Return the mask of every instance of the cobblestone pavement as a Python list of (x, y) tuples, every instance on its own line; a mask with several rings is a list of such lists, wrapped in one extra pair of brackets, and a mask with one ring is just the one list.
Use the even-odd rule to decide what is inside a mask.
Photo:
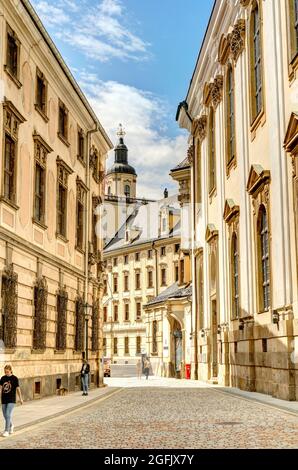
[(298, 448), (298, 416), (274, 408), (219, 392), (214, 389), (201, 387), (194, 388), (156, 387), (144, 387), (124, 388), (113, 396), (74, 413), (17, 433), (9, 438), (0, 438), (0, 448), (52, 448), (147, 449), (162, 449), (247, 448)]

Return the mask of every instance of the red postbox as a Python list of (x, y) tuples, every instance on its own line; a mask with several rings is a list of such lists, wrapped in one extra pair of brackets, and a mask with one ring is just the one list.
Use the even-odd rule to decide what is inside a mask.
[(185, 378), (188, 380), (192, 379), (191, 378), (191, 364), (186, 364), (185, 367)]

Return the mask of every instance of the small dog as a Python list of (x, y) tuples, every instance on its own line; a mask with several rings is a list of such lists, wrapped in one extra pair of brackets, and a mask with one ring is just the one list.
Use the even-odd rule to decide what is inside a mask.
[(59, 387), (61, 388), (57, 389), (57, 395), (59, 396), (63, 396), (67, 395), (68, 391), (68, 389), (64, 387)]

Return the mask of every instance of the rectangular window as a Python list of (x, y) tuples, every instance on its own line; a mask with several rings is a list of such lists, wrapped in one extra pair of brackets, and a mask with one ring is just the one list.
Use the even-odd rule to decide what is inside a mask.
[(7, 135), (5, 135), (5, 145), (4, 168), (4, 198), (14, 203), (16, 198), (15, 195), (15, 189), (16, 167), (16, 145), (14, 141)]
[(126, 274), (124, 276), (124, 291), (127, 291), (125, 292), (129, 291), (129, 276), (130, 275)]
[(125, 255), (124, 258), (124, 264), (127, 265), (129, 260), (128, 255)]
[(167, 282), (166, 277), (166, 268), (162, 268), (161, 271), (161, 286), (166, 286)]
[(175, 244), (175, 252), (176, 254), (179, 253), (180, 248), (180, 244)]
[(140, 253), (135, 253), (135, 260), (136, 262), (140, 261)]
[(16, 36), (15, 32), (9, 27), (8, 26), (7, 37), (7, 52), (6, 69), (14, 78), (18, 79), (19, 71), (19, 57), (20, 45), (19, 41)]
[(140, 283), (140, 273), (136, 273), (135, 282), (136, 280), (136, 290), (139, 290), (141, 288)]
[(95, 212), (93, 210), (92, 217), (92, 242), (94, 254), (97, 253), (98, 249), (98, 245), (97, 230), (97, 216)]
[(85, 160), (85, 140), (84, 133), (82, 129), (79, 129), (78, 132), (78, 159), (82, 161), (83, 163)]
[(118, 305), (114, 305), (114, 322), (118, 322)]
[(139, 336), (137, 337), (136, 338), (136, 352), (137, 354), (141, 354), (141, 337)]
[(107, 281), (105, 278), (104, 283), (104, 294), (106, 295), (108, 292), (108, 287), (107, 289), (108, 285), (107, 286)]
[(179, 269), (178, 265), (175, 265), (175, 282), (178, 282), (179, 280)]
[(106, 356), (107, 354), (107, 345), (106, 338), (103, 338), (103, 355)]
[(153, 286), (153, 271), (148, 271), (148, 288), (152, 288)]
[(58, 190), (57, 212), (57, 218), (58, 222), (57, 231), (58, 234), (64, 237), (66, 237), (66, 222), (67, 200), (67, 192), (66, 188), (62, 186), (63, 185), (59, 183)]
[(216, 165), (215, 161), (216, 157), (215, 150), (215, 122), (214, 111), (212, 107), (210, 108), (209, 117), (209, 192), (212, 192), (215, 187), (215, 171)]
[(37, 68), (36, 77), (36, 101), (35, 106), (45, 117), (47, 113), (47, 82), (42, 72)]
[(152, 259), (153, 258), (153, 254), (152, 250), (148, 250), (148, 259)]
[(182, 285), (185, 281), (184, 280), (185, 275), (184, 268), (184, 260), (180, 260), (180, 282)]
[(113, 345), (113, 352), (116, 356), (118, 353), (118, 338), (114, 338)]
[(105, 324), (107, 321), (107, 307), (104, 307), (103, 312), (103, 320)]
[(118, 263), (118, 259), (116, 258), (114, 258), (113, 261), (113, 266), (116, 267), (117, 267)]
[(161, 255), (163, 258), (166, 254), (166, 247), (161, 247)]
[(118, 292), (118, 277), (116, 274), (113, 278), (113, 283), (114, 289), (113, 287), (114, 293), (116, 293)]
[(128, 355), (129, 353), (129, 337), (125, 337), (125, 352), (124, 350), (125, 355)]
[(136, 320), (141, 320), (142, 313), (141, 308), (141, 304), (142, 303), (138, 302), (136, 304)]
[(41, 165), (36, 161), (35, 169), (34, 204), (34, 220), (41, 223), (45, 223), (45, 169), (41, 167)]
[(76, 242), (76, 247), (82, 250), (83, 249), (84, 237), (84, 229), (83, 231), (84, 223), (84, 207), (80, 201), (77, 201), (77, 221), (76, 236), (77, 244)]
[(59, 99), (59, 117), (58, 134), (64, 141), (68, 139), (68, 111), (65, 105)]
[(157, 354), (158, 350), (157, 339), (157, 329), (158, 331), (157, 321), (153, 321), (152, 332), (152, 352), (153, 354)]
[(130, 318), (129, 319), (130, 315), (129, 309), (129, 305), (127, 302), (125, 305), (125, 321), (128, 322)]

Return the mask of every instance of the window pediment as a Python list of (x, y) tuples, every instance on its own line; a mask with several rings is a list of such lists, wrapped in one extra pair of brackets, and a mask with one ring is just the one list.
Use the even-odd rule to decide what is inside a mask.
[(216, 230), (216, 228), (214, 224), (208, 224), (205, 237), (206, 238), (206, 242), (208, 243), (213, 239), (217, 237), (218, 237), (218, 230)]
[(230, 223), (232, 220), (238, 216), (239, 216), (240, 210), (239, 206), (235, 204), (234, 200), (230, 199), (227, 199), (225, 205), (224, 214), (223, 216), (226, 223)]
[(285, 150), (293, 155), (298, 153), (298, 113), (294, 112), (291, 115), (288, 126), (284, 142), (284, 146)]
[(247, 186), (247, 190), (250, 195), (253, 196), (258, 193), (261, 188), (263, 187), (266, 182), (270, 181), (270, 171), (268, 170), (264, 170), (262, 166), (260, 165), (252, 165), (249, 176)]

